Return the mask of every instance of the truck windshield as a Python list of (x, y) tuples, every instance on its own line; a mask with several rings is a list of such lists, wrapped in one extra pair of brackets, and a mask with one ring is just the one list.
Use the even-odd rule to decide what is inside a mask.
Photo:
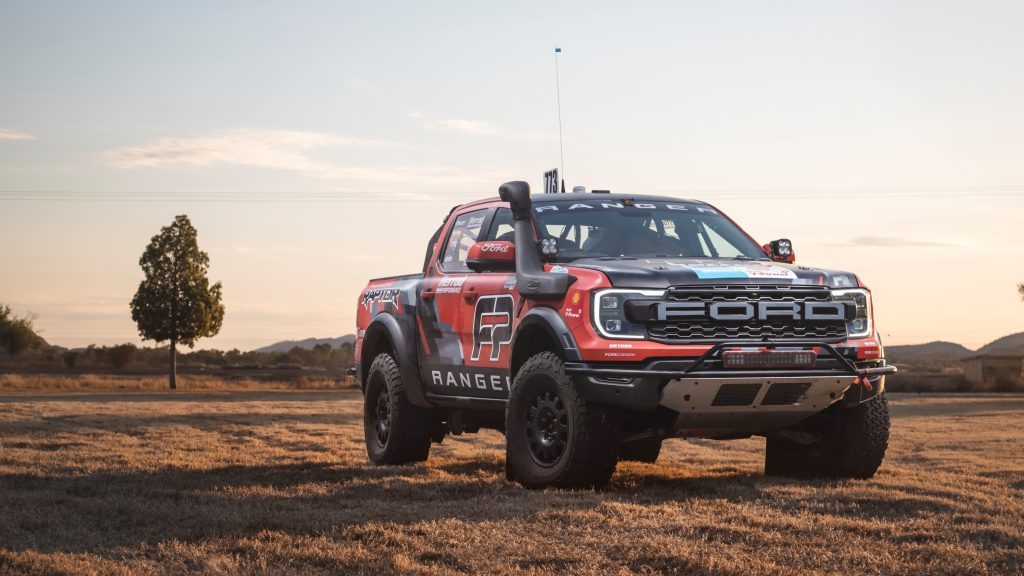
[(584, 258), (614, 257), (657, 258), (718, 258), (768, 260), (766, 254), (744, 232), (710, 206), (680, 201), (584, 200), (583, 201), (572, 200), (534, 203), (533, 208), (541, 236), (557, 240), (558, 250), (556, 261), (566, 262)]

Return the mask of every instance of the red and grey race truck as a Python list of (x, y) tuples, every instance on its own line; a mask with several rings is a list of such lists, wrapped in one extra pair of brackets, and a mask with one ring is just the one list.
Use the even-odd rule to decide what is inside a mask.
[(358, 299), (355, 375), (364, 394), (364, 428), (368, 457), (374, 464), (405, 464), (426, 460), (431, 446), (449, 435), (496, 428), (506, 436), (506, 475), (526, 486), (599, 487), (608, 482), (619, 460), (656, 461), (664, 439), (693, 437), (719, 439), (766, 436), (765, 474), (804, 477), (872, 477), (883, 460), (890, 429), (884, 377), (896, 370), (887, 364), (873, 320), (871, 293), (855, 274), (796, 265), (791, 242), (781, 239), (761, 246), (716, 207), (699, 201), (604, 192), (532, 195), (525, 181), (502, 184), (498, 197), (456, 206), (428, 242), (422, 273), (371, 280)]

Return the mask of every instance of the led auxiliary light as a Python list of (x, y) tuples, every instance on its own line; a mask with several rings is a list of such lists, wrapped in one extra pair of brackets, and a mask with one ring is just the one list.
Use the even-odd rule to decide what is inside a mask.
[(779, 256), (786, 257), (792, 255), (792, 244), (790, 240), (784, 239), (780, 239), (772, 243), (776, 252)]
[(557, 254), (557, 240), (552, 238), (546, 238), (541, 240), (540, 244), (542, 253), (547, 256), (553, 256)]
[(764, 350), (754, 350), (737, 349), (724, 351), (722, 355), (723, 368), (735, 369), (784, 368), (809, 368), (813, 366), (817, 358), (816, 352), (810, 351)]

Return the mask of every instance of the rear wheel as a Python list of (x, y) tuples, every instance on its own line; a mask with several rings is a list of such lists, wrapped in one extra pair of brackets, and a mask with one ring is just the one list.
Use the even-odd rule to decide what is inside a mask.
[(513, 381), (506, 416), (506, 464), (508, 477), (531, 489), (549, 486), (573, 488), (605, 486), (613, 473), (617, 462), (621, 431), (621, 423), (616, 411), (589, 403), (577, 394), (564, 370), (564, 363), (554, 353), (544, 352), (533, 356), (524, 363)]
[(407, 464), (427, 460), (435, 418), (429, 409), (413, 405), (406, 398), (399, 368), (393, 357), (387, 353), (377, 355), (368, 371), (364, 402), (364, 435), (370, 462), (379, 465)]
[(887, 400), (883, 394), (854, 407), (838, 407), (835, 412), (817, 417), (807, 425), (821, 437), (815, 442), (804, 445), (784, 437), (774, 436), (768, 438), (765, 463), (765, 474), (772, 476), (857, 478), (869, 478), (873, 476), (883, 461), (887, 447), (890, 423)]
[(619, 461), (635, 461), (639, 462), (652, 463), (656, 462), (659, 456), (662, 445), (663, 439), (659, 437), (650, 437), (623, 443), (620, 450)]

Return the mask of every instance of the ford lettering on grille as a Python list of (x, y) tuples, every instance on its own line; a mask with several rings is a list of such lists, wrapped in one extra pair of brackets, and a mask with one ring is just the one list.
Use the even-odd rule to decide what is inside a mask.
[(664, 302), (657, 304), (655, 317), (657, 321), (699, 321), (708, 319), (722, 321), (747, 321), (752, 320), (765, 321), (778, 320), (833, 321), (850, 319), (855, 312), (847, 302), (829, 302), (815, 301), (793, 302), (736, 300), (721, 302)]
[(655, 341), (681, 344), (719, 342), (730, 340), (812, 341), (839, 342), (845, 339), (847, 322), (857, 316), (854, 303), (833, 301), (829, 288), (822, 286), (725, 285), (671, 287), (666, 293), (665, 299), (627, 306), (627, 317), (636, 322), (646, 324), (648, 337)]

